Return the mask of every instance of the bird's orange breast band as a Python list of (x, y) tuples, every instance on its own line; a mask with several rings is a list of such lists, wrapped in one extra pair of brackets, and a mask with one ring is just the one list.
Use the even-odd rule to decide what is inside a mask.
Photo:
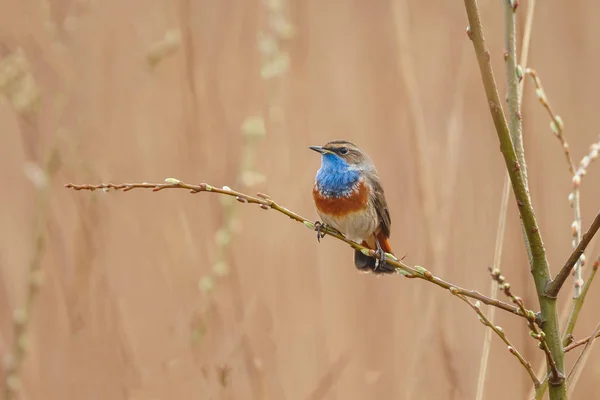
[(313, 186), (313, 195), (316, 207), (322, 213), (337, 217), (342, 217), (350, 213), (363, 210), (368, 206), (370, 192), (364, 181), (360, 180), (356, 188), (348, 196), (334, 197), (328, 197), (321, 194), (316, 184)]

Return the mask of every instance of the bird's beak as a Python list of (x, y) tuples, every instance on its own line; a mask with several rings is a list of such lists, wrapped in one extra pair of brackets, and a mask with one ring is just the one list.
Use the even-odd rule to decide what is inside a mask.
[(321, 154), (325, 154), (329, 152), (326, 148), (325, 150), (322, 146), (309, 146), (310, 149), (315, 151)]

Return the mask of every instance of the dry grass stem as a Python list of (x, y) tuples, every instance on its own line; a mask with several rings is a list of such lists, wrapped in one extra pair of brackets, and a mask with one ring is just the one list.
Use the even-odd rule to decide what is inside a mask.
[[(506, 218), (510, 191), (509, 176), (505, 174), (497, 231), (496, 236), (493, 266), (492, 268), (495, 270), (500, 268), (506, 222)], [(484, 395), (485, 382), (491, 344), (492, 330), (486, 330), (483, 346), (477, 385), (476, 400), (482, 400)], [(492, 279), (491, 283), (490, 298), (497, 298), (497, 294), (499, 285), (497, 281)], [(489, 311), (488, 320), (493, 326), (495, 317), (495, 308), (491, 307)]]

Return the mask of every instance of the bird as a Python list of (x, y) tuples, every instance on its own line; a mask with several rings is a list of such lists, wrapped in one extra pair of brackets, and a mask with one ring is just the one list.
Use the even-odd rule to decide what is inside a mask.
[(309, 146), (310, 149), (321, 154), (321, 166), (317, 172), (312, 192), (315, 205), (322, 222), (317, 221), (315, 224), (319, 241), (323, 236), (322, 230), (324, 226), (331, 227), (343, 234), (346, 238), (375, 251), (375, 257), (370, 257), (359, 250), (355, 250), (354, 260), (356, 268), (364, 272), (383, 273), (394, 273), (396, 269), (386, 264), (386, 253), (393, 254), (389, 243), (391, 220), (383, 188), (373, 161), (363, 150), (353, 143), (343, 140), (333, 140), (322, 146)]

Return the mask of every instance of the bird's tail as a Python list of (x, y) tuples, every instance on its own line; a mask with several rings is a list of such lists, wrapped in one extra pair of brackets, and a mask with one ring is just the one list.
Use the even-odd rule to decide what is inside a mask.
[[(356, 268), (362, 271), (370, 271), (374, 273), (395, 273), (395, 267), (386, 264), (384, 265), (378, 264), (376, 258), (368, 256), (356, 249), (354, 259)], [(367, 241), (362, 241), (362, 246), (372, 249), (376, 249), (375, 238), (376, 238), (384, 252), (389, 253), (393, 253), (387, 237), (380, 231), (376, 236), (374, 235)]]

